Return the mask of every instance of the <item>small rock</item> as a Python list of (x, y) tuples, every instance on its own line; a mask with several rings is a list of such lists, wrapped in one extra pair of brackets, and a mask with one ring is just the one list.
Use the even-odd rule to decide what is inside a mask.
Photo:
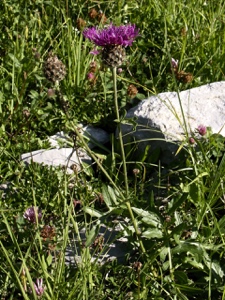
[(90, 165), (92, 161), (90, 157), (85, 152), (80, 149), (78, 151), (79, 159), (76, 152), (71, 148), (62, 148), (60, 149), (49, 149), (51, 150), (42, 149), (22, 154), (21, 159), (26, 163), (31, 163), (31, 161), (42, 164), (52, 166), (66, 166), (67, 173), (71, 174), (72, 172), (73, 174), (73, 170), (74, 163), (77, 167), (78, 172), (80, 169), (80, 161), (84, 162)]

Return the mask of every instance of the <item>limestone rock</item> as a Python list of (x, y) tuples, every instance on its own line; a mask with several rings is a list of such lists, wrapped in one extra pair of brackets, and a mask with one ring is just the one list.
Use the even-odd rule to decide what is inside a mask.
[[(51, 146), (55, 149), (42, 149), (22, 154), (21, 159), (26, 163), (30, 163), (31, 161), (46, 165), (53, 166), (65, 166), (66, 170), (69, 174), (73, 173), (74, 167), (78, 172), (80, 169), (80, 163), (83, 162), (90, 165), (92, 163), (92, 159), (88, 156), (84, 150), (80, 148), (76, 151), (71, 147), (68, 147), (69, 143), (71, 144), (70, 137), (63, 132), (59, 132), (52, 136), (48, 139)], [(88, 142), (88, 147), (93, 148), (99, 144), (101, 145), (105, 143), (109, 140), (109, 135), (103, 130), (89, 125), (84, 127), (80, 123), (79, 127), (82, 133), (86, 138)]]
[[(78, 126), (81, 132), (86, 139), (88, 143), (89, 148), (91, 148), (91, 149), (95, 147), (99, 144), (101, 145), (107, 143), (109, 140), (109, 134), (105, 131), (103, 129), (94, 127), (91, 125), (83, 126), (82, 124), (78, 124)], [(66, 144), (68, 147), (68, 143), (70, 139), (68, 135), (61, 131), (62, 132), (57, 132), (56, 134), (49, 137), (48, 139), (50, 143), (51, 147), (58, 148), (62, 147), (62, 146), (66, 147)]]
[[(213, 133), (219, 133), (225, 136), (225, 81), (209, 84), (183, 91), (178, 94), (177, 92), (167, 92), (158, 94), (140, 102), (137, 106), (128, 111), (126, 118), (136, 118), (137, 126), (136, 128), (130, 125), (123, 125), (122, 128), (125, 142), (128, 141), (135, 140), (140, 142), (138, 146), (139, 151), (143, 151), (143, 150), (147, 144), (151, 144), (152, 149), (159, 147), (164, 150), (169, 150), (173, 155), (177, 148), (177, 143), (184, 141), (191, 132), (194, 132), (199, 125), (203, 125), (207, 127), (211, 127)], [(185, 118), (187, 129), (186, 133), (180, 102), (182, 106)]]
[(66, 168), (67, 173), (73, 173), (74, 167), (78, 172), (80, 169), (80, 161), (84, 162), (90, 165), (92, 161), (90, 157), (83, 151), (79, 149), (78, 151), (78, 155), (74, 152), (72, 148), (62, 148), (60, 149), (49, 149), (51, 150), (42, 149), (22, 154), (21, 159), (26, 163), (31, 163), (31, 161), (42, 164), (50, 166), (65, 166)]

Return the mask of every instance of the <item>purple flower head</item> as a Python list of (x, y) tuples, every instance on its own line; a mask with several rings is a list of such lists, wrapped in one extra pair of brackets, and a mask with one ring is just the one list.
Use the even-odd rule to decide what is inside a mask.
[(202, 136), (206, 135), (207, 131), (207, 130), (206, 126), (203, 125), (199, 125), (197, 129), (198, 133)]
[(179, 61), (174, 59), (173, 57), (171, 60), (171, 64), (174, 69), (178, 69), (178, 65)]
[(98, 46), (102, 46), (103, 47), (111, 45), (120, 45), (125, 47), (130, 46), (131, 46), (134, 40), (139, 34), (139, 29), (137, 29), (135, 24), (130, 24), (118, 26), (113, 26), (115, 25), (111, 24), (107, 27), (102, 29), (96, 29), (96, 27), (92, 27), (84, 30), (83, 33), (84, 37), (89, 39), (95, 44)]
[(36, 224), (37, 222), (37, 218), (38, 220), (39, 221), (40, 221), (42, 217), (42, 213), (40, 209), (38, 207), (34, 206), (27, 208), (23, 215), (23, 217), (29, 221), (31, 223)]
[[(42, 296), (44, 292), (45, 288), (45, 286), (43, 286), (43, 279), (41, 278), (39, 279), (38, 280), (37, 278), (36, 283), (33, 283), (34, 287), (34, 289), (36, 293), (37, 296)], [(30, 288), (30, 293), (32, 293), (32, 291)]]

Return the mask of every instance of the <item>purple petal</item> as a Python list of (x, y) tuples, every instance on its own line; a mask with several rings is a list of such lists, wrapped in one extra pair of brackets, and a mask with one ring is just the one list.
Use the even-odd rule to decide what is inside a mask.
[(113, 26), (115, 25), (111, 24), (107, 27), (102, 29), (97, 29), (94, 27), (89, 28), (84, 30), (83, 33), (84, 37), (89, 39), (96, 45), (104, 47), (108, 45), (121, 45), (125, 47), (130, 46), (131, 46), (134, 40), (139, 34), (139, 29), (137, 29), (135, 24), (131, 24), (118, 26)]

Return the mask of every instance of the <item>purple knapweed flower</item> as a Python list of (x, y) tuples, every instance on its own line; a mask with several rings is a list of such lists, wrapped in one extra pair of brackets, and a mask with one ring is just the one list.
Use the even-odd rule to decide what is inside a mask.
[(134, 40), (139, 34), (139, 29), (137, 29), (135, 24), (130, 24), (118, 26), (111, 24), (107, 27), (102, 29), (96, 29), (96, 27), (86, 28), (83, 32), (84, 37), (90, 39), (94, 44), (98, 46), (105, 47), (111, 45), (120, 45), (125, 47), (130, 46), (131, 46)]
[(179, 60), (175, 60), (173, 57), (171, 60), (171, 64), (173, 68), (174, 69), (178, 69), (178, 66)]
[(198, 133), (202, 136), (206, 135), (207, 131), (207, 130), (206, 126), (203, 125), (199, 125), (197, 129)]
[[(34, 288), (35, 291), (37, 296), (42, 296), (44, 292), (45, 288), (45, 286), (43, 286), (43, 280), (44, 279), (40, 278), (36, 280), (36, 283), (33, 282)], [(32, 291), (30, 288), (30, 293), (32, 293)]]
[(42, 217), (42, 213), (40, 209), (36, 206), (32, 206), (32, 207), (27, 208), (23, 215), (23, 217), (29, 221), (31, 223), (36, 224), (38, 219), (39, 223)]

